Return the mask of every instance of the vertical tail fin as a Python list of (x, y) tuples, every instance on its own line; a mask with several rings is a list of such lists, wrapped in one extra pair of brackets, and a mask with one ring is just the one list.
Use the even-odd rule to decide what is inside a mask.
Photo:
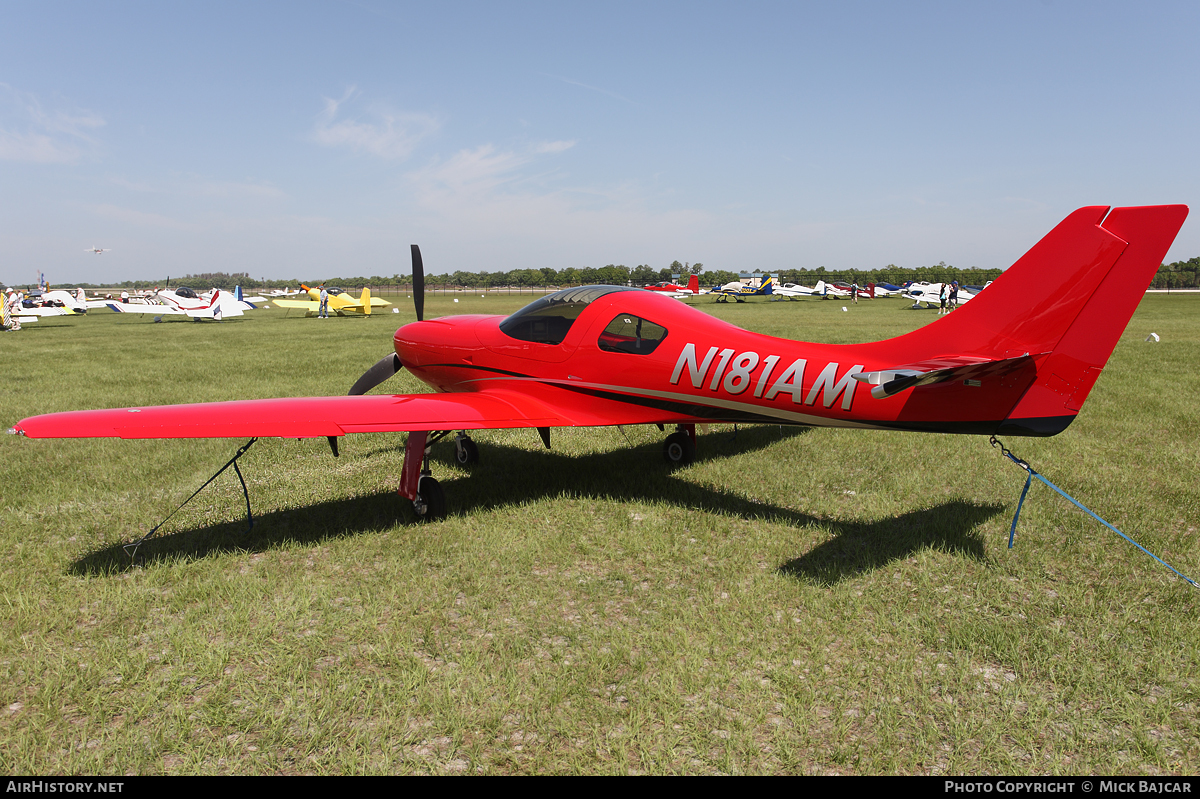
[(699, 284), (698, 275), (694, 274), (688, 279), (687, 290), (694, 294), (699, 294)]
[(1072, 213), (983, 291), (954, 312), (905, 336), (878, 343), (878, 353), (903, 363), (954, 355), (991, 361), (1020, 359), (1029, 362), (1025, 387), (995, 432), (1019, 435), (1053, 435), (1065, 428), (1079, 411), (1188, 214), (1186, 205), (1124, 208), (1086, 207)]
[(1038, 378), (1013, 409), (999, 431), (1003, 433), (1041, 433), (1037, 426), (1029, 422), (1058, 414), (1073, 417), (1081, 408), (1113, 351), (1187, 216), (1187, 206), (1170, 206), (1117, 208), (1106, 217), (1101, 226), (1107, 233), (1127, 243), (1119, 257), (1084, 303), (1048, 356), (1038, 367)]
[(366, 315), (370, 315), (372, 310), (371, 299), (371, 295), (369, 287), (364, 287), (361, 296), (361, 302), (363, 306), (363, 313)]

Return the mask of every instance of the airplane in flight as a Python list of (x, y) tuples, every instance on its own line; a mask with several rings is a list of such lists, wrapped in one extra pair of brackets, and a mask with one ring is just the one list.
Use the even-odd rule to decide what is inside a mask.
[(99, 255), (105, 252), (111, 251), (110, 249), (98, 248), (93, 247), (85, 249), (85, 251)]
[[(391, 351), (355, 381), (348, 396), (270, 399), (46, 414), (20, 420), (10, 432), (34, 438), (327, 437), (336, 456), (338, 437), (353, 433), (408, 431), (398, 493), (412, 502), (418, 516), (429, 520), (446, 513), (445, 493), (430, 472), (430, 445), (454, 434), (456, 460), (465, 466), (478, 460), (480, 452), (467, 433), (480, 429), (536, 428), (548, 447), (551, 427), (648, 424), (677, 427), (664, 441), (664, 458), (675, 466), (695, 458), (695, 425), (712, 422), (761, 423), (982, 435), (1051, 436), (1063, 431), (1078, 414), (1187, 215), (1186, 205), (1143, 207), (1085, 207), (1070, 214), (966, 307), (904, 335), (879, 342), (839, 345), (794, 341), (747, 331), (653, 292), (618, 286), (573, 287), (540, 298), (509, 316), (467, 315), (423, 321), (423, 268), (418, 247), (412, 245), (417, 320), (395, 331)], [(405, 368), (436, 392), (410, 395), (367, 394)]]
[[(328, 288), (328, 310), (340, 316), (351, 314), (356, 315), (370, 315), (373, 308), (388, 306), (392, 304), (382, 299), (372, 297), (369, 288), (364, 287), (358, 300), (340, 288)], [(300, 288), (310, 296), (311, 300), (302, 300), (272, 299), (273, 304), (281, 308), (300, 308), (305, 310), (305, 316), (317, 316), (320, 305), (320, 288), (311, 288), (302, 284)]]

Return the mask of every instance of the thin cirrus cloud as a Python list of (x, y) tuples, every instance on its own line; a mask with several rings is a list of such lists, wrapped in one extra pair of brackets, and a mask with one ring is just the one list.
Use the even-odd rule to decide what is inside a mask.
[(105, 125), (105, 120), (98, 114), (84, 110), (46, 112), (35, 95), (19, 91), (6, 83), (0, 83), (0, 160), (45, 164), (68, 164), (78, 162), (86, 151), (97, 144), (89, 132)]
[(339, 118), (345, 105), (358, 95), (357, 87), (351, 86), (340, 100), (325, 98), (325, 107), (318, 117), (312, 133), (313, 141), (327, 147), (344, 148), (390, 160), (406, 160), (421, 140), (434, 133), (441, 127), (439, 121), (428, 114), (416, 113), (400, 113), (374, 106), (363, 118)]
[(409, 179), (415, 184), (428, 190), (438, 188), (473, 194), (490, 190), (522, 178), (519, 169), (535, 160), (535, 156), (561, 153), (574, 146), (575, 141), (554, 141), (535, 144), (525, 152), (497, 151), (494, 145), (488, 144), (471, 149), (464, 149), (444, 161), (438, 160), (429, 165), (410, 174)]

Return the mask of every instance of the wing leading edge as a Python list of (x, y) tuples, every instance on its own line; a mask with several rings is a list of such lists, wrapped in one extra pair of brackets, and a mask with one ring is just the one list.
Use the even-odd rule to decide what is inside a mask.
[(70, 438), (115, 437), (124, 439), (281, 437), (298, 438), (345, 435), (350, 433), (488, 429), (571, 425), (570, 421), (554, 410), (523, 394), (502, 392), (458, 394), (380, 395), (270, 399), (54, 413), (31, 417), (18, 422), (10, 432), (33, 438)]

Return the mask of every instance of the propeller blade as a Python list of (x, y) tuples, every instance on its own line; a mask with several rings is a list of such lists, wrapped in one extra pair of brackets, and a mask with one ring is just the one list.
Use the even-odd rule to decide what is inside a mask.
[(369, 369), (357, 380), (348, 393), (349, 396), (363, 395), (368, 391), (395, 375), (402, 367), (399, 357), (394, 352), (381, 359)]
[(424, 279), (423, 260), (418, 245), (411, 245), (414, 300), (416, 315), (418, 321), (423, 321), (424, 293)]

